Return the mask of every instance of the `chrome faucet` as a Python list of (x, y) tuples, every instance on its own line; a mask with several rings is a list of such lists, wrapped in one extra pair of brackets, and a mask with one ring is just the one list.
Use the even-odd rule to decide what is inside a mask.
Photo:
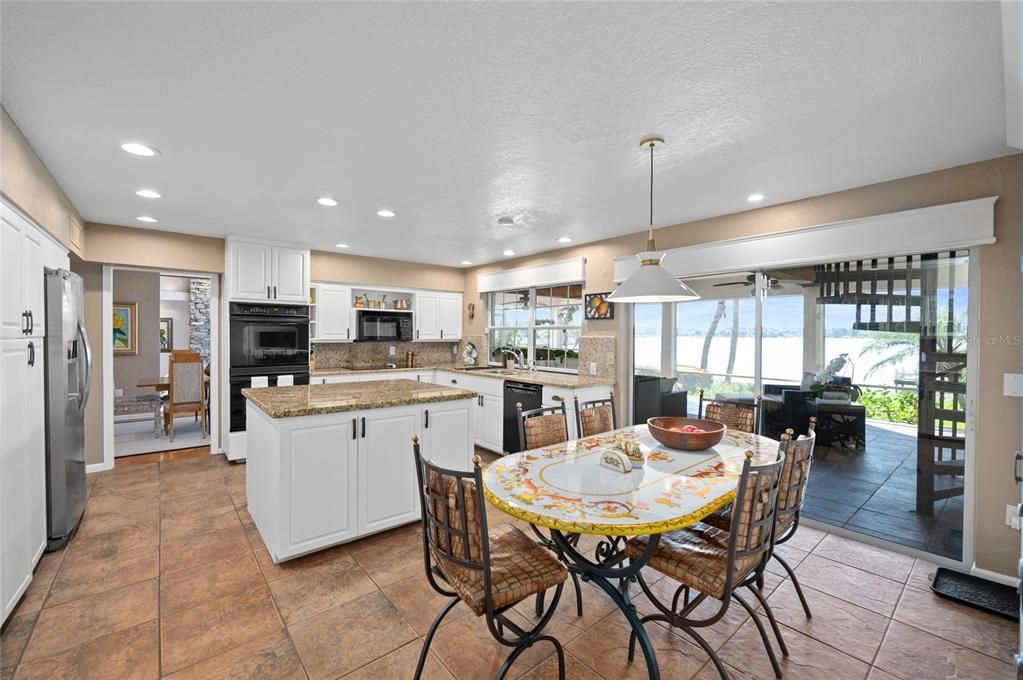
[(501, 353), (506, 356), (510, 354), (515, 362), (516, 367), (520, 368), (524, 366), (524, 359), (519, 351), (509, 348), (500, 348)]

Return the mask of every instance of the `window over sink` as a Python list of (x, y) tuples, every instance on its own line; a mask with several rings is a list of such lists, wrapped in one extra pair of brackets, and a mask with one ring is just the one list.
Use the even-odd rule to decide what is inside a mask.
[(489, 363), (500, 363), (505, 350), (516, 351), (539, 369), (578, 372), (580, 339), (582, 331), (583, 309), (583, 287), (580, 283), (493, 292), (488, 295), (488, 331), (490, 351)]

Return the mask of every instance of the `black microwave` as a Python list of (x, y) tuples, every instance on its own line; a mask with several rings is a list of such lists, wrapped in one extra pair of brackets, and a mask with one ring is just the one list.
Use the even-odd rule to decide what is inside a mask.
[(412, 316), (411, 312), (400, 312), (380, 310), (357, 310), (356, 315), (357, 332), (356, 341), (409, 341), (413, 340)]

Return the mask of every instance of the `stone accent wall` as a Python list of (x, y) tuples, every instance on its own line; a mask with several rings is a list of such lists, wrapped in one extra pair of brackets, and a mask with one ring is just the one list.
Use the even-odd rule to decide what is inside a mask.
[(210, 300), (210, 280), (205, 278), (191, 278), (189, 282), (189, 321), (190, 325), (189, 342), (190, 348), (200, 354), (205, 362), (210, 361), (210, 343), (211, 323)]
[[(417, 352), (416, 362), (418, 366), (440, 365), (461, 362), (461, 344), (450, 342), (375, 342), (333, 343), (317, 342), (312, 345), (317, 369), (334, 369), (339, 368), (362, 369), (380, 368), (389, 363), (394, 363), (401, 367), (405, 365), (405, 355), (407, 351)], [(391, 346), (396, 348), (394, 356), (388, 354)]]
[(580, 356), (579, 375), (590, 377), (589, 368), (590, 361), (596, 363), (597, 371), (595, 378), (615, 380), (616, 376), (615, 362), (617, 337), (613, 336), (581, 336), (580, 341)]

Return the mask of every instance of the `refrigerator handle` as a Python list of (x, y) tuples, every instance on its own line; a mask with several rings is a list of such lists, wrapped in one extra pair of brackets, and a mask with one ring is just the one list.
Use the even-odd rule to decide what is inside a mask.
[(84, 383), (80, 391), (80, 410), (84, 410), (91, 391), (92, 367), (92, 353), (91, 348), (86, 331), (81, 321), (79, 321), (77, 331), (82, 340), (82, 345), (84, 352), (84, 358), (86, 369)]

